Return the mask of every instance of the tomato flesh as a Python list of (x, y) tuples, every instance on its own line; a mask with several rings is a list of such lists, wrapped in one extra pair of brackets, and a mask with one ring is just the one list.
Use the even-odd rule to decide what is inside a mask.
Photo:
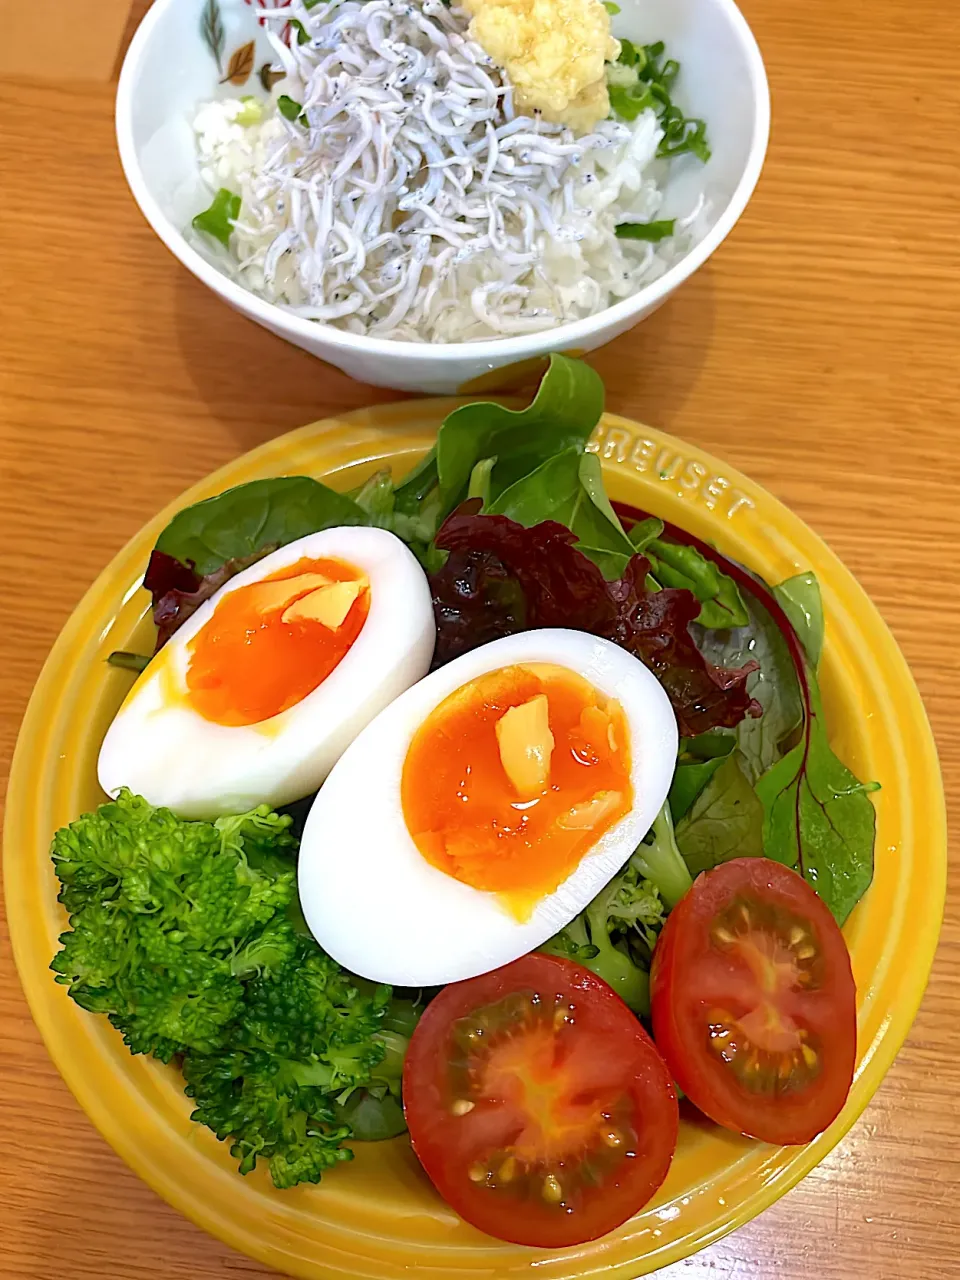
[(585, 968), (563, 958), (533, 954), (483, 976), (447, 986), (427, 1008), (414, 1033), (405, 1059), (403, 1081), (404, 1108), (413, 1148), (438, 1191), (463, 1218), (488, 1234), (516, 1243), (555, 1248), (595, 1239), (629, 1219), (653, 1194), (666, 1176), (677, 1142), (678, 1109), (671, 1077), (654, 1045), (630, 1010), (606, 984)]
[(856, 1060), (856, 994), (849, 956), (841, 932), (828, 908), (800, 875), (776, 862), (759, 858), (736, 859), (703, 874), (669, 917), (658, 941), (651, 971), (651, 998), (654, 1038), (677, 1082), (695, 1106), (722, 1126), (774, 1144), (795, 1144), (809, 1141), (836, 1119), (850, 1090)]

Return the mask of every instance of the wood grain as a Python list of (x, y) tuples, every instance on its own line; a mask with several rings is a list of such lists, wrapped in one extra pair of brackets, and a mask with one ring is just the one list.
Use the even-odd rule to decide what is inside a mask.
[[(912, 665), (938, 738), (952, 822), (960, 816), (960, 569), (960, 396), (959, 79), (960, 7), (934, 0), (745, 0), (766, 57), (773, 89), (774, 131), (766, 173), (742, 224), (712, 262), (652, 319), (596, 356), (613, 409), (664, 427), (720, 454), (774, 491), (826, 538), (873, 595)], [(302, 422), (383, 396), (326, 369), (226, 309), (176, 264), (142, 221), (125, 187), (114, 151), (111, 84), (82, 80), (40, 83), (8, 78), (0, 83), (0, 257), (5, 285), (0, 292), (0, 756), (5, 770), (27, 697), (51, 642), (100, 567), (148, 516), (190, 483), (237, 453)], [(869, 1110), (837, 1151), (777, 1206), (727, 1240), (663, 1274), (673, 1280), (937, 1280), (960, 1276), (960, 881), (951, 867), (948, 909), (934, 975), (913, 1033)], [(268, 1275), (176, 1216), (124, 1167), (92, 1129), (53, 1069), (25, 1008), (4, 933), (0, 955), (0, 1118), (6, 1146), (0, 1166), (0, 1276), (7, 1280), (150, 1280), (177, 1274), (200, 1280)]]

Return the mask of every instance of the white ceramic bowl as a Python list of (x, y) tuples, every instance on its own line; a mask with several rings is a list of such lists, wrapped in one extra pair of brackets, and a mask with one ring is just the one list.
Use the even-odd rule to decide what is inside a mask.
[[(233, 308), (282, 337), (362, 381), (409, 391), (444, 393), (469, 390), (479, 378), (487, 388), (498, 381), (490, 375), (527, 360), (558, 350), (582, 353), (601, 346), (648, 316), (713, 253), (737, 221), (755, 187), (765, 156), (769, 127), (769, 95), (762, 59), (752, 33), (732, 0), (619, 0), (621, 12), (614, 20), (614, 33), (640, 44), (663, 40), (682, 68), (675, 95), (686, 114), (705, 118), (713, 156), (705, 167), (691, 157), (672, 165), (666, 186), (665, 215), (687, 212), (702, 191), (709, 200), (709, 230), (690, 252), (654, 283), (597, 315), (539, 333), (475, 343), (429, 345), (363, 337), (297, 317), (258, 297), (227, 278), (186, 240), (183, 233), (193, 215), (208, 205), (211, 196), (199, 177), (191, 121), (197, 105), (218, 93), (214, 50), (201, 35), (201, 23), (213, 24), (222, 72), (229, 72), (232, 54), (254, 39), (255, 53), (247, 87), (226, 84), (220, 94), (261, 92), (256, 70), (273, 58), (249, 0), (155, 0), (126, 53), (118, 89), (115, 119), (121, 160), (134, 197), (155, 232), (188, 269)], [(284, 7), (286, 0), (267, 0), (265, 7)]]

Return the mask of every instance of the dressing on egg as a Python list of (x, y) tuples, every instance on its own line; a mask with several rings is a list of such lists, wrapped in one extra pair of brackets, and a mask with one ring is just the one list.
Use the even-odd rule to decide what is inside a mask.
[(428, 583), (415, 557), (395, 535), (376, 528), (342, 527), (311, 534), (273, 553), (228, 582), (175, 633), (137, 681), (106, 734), (97, 767), (103, 789), (114, 796), (123, 785), (184, 817), (207, 818), (244, 811), (262, 803), (279, 806), (315, 791), (349, 743), (373, 717), (428, 670), (436, 637)]
[(508, 637), (463, 655), (407, 691), (370, 723), (339, 760), (311, 808), (301, 844), (299, 881), (302, 910), (317, 941), (342, 965), (369, 979), (407, 986), (436, 985), (481, 974), (540, 946), (580, 911), (629, 859), (667, 797), (678, 748), (677, 724), (668, 699), (657, 679), (631, 654), (607, 641), (579, 632), (551, 628)]

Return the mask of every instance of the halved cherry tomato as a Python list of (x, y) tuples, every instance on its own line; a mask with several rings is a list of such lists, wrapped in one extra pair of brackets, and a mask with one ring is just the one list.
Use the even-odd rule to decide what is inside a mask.
[(651, 974), (653, 1037), (680, 1087), (703, 1113), (725, 1127), (773, 1144), (797, 1144), (809, 1141), (836, 1119), (850, 1090), (856, 1058), (856, 994), (849, 956), (840, 930), (825, 904), (798, 873), (765, 858), (744, 858), (728, 862), (700, 876), (669, 917), (655, 948)]
[(464, 1219), (491, 1235), (520, 1244), (559, 1248), (592, 1240), (622, 1224), (650, 1198), (665, 1178), (678, 1140), (678, 1110), (674, 1087), (663, 1061), (634, 1015), (605, 982), (570, 960), (533, 953), (488, 974), (447, 986), (428, 1006), (415, 1030), (406, 1056), (403, 1075), (404, 1108), (414, 1150), (439, 1193)]

